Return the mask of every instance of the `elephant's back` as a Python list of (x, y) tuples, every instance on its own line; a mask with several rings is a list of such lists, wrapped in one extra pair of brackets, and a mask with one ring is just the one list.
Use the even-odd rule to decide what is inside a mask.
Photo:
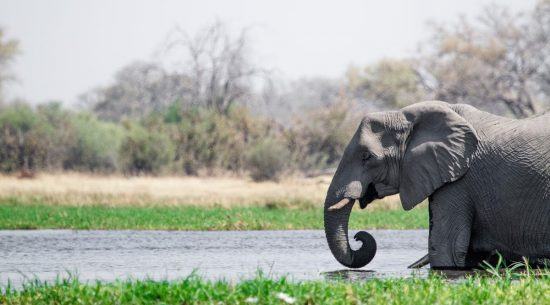
[(550, 203), (550, 114), (527, 119), (506, 121), (493, 130), (484, 133), (485, 137), (481, 139), (475, 157), (471, 165), (468, 175), (471, 180), (470, 191), (475, 202), (477, 218), (481, 223), (502, 245), (506, 245), (513, 252), (523, 250), (528, 254), (545, 253), (550, 255)]

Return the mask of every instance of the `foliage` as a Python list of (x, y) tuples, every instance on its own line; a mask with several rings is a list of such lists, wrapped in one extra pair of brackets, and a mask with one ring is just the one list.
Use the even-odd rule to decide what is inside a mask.
[(161, 131), (162, 126), (154, 126), (149, 129), (141, 125), (129, 123), (127, 132), (125, 137), (122, 141), (119, 154), (124, 172), (132, 174), (153, 173), (159, 173), (173, 158), (173, 149), (169, 137)]
[(467, 103), (499, 114), (510, 114), (520, 119), (541, 112), (550, 105), (550, 45), (550, 0), (540, 0), (533, 10), (519, 13), (512, 13), (504, 7), (496, 5), (485, 7), (481, 15), (473, 22), (465, 17), (454, 23), (432, 24), (430, 40), (419, 45), (421, 51), (407, 59), (384, 59), (362, 68), (354, 67), (350, 68), (346, 76), (348, 94), (359, 101), (390, 109), (400, 108), (414, 102), (433, 99), (446, 101), (452, 103)]
[(46, 154), (48, 150), (47, 135), (51, 134), (51, 126), (47, 125), (43, 118), (35, 113), (29, 105), (17, 103), (4, 108), (0, 113), (0, 128), (1, 132), (0, 143), (0, 167), (2, 171), (9, 172), (24, 168), (39, 166), (43, 165)]
[(69, 170), (82, 170), (94, 172), (98, 171), (103, 172), (113, 172), (119, 169), (118, 159), (119, 157), (119, 152), (125, 132), (122, 127), (111, 123), (99, 121), (92, 115), (85, 113), (81, 113), (71, 117), (71, 143), (68, 147), (68, 150), (63, 162), (63, 168)]
[(17, 170), (60, 169), (95, 171), (113, 171), (117, 169), (118, 149), (123, 130), (115, 125), (99, 121), (91, 114), (82, 113), (76, 114), (61, 108), (60, 104), (56, 103), (44, 104), (35, 109), (26, 104), (16, 103), (4, 107), (0, 114), (0, 131), (2, 135), (0, 139), (0, 170), (4, 172), (12, 172)]
[(224, 115), (216, 111), (198, 107), (194, 107), (189, 110), (181, 112), (179, 122), (172, 126), (172, 138), (176, 146), (176, 155), (175, 160), (179, 170), (183, 169), (186, 174), (196, 174), (203, 169), (211, 172), (216, 169), (237, 172), (241, 172), (245, 166), (245, 153), (249, 146), (260, 138), (268, 135), (270, 127), (269, 122), (251, 116), (246, 108), (236, 107)]
[(255, 181), (272, 180), (277, 180), (284, 168), (288, 160), (289, 153), (286, 149), (284, 143), (278, 143), (270, 138), (260, 141), (254, 146), (248, 150), (247, 155), (248, 166), (251, 172), (251, 176)]
[(370, 65), (361, 70), (356, 67), (349, 68), (346, 76), (349, 88), (355, 96), (359, 96), (367, 102), (377, 104), (389, 108), (401, 108), (410, 104), (425, 100), (427, 94), (424, 89), (420, 75), (417, 73), (413, 62), (409, 60), (384, 59), (372, 65)]
[(345, 148), (358, 125), (359, 118), (353, 116), (352, 111), (356, 107), (352, 103), (342, 100), (328, 107), (312, 111), (304, 116), (297, 118), (294, 127), (286, 130), (285, 135), (291, 154), (291, 159), (294, 166), (303, 171), (307, 172), (313, 170), (324, 169), (330, 167), (336, 167)]
[(345, 107), (333, 107), (311, 116), (311, 125), (285, 127), (271, 120), (251, 115), (246, 107), (236, 106), (226, 114), (200, 107), (181, 110), (176, 102), (163, 113), (153, 113), (140, 120), (127, 120), (118, 123), (102, 121), (90, 113), (64, 110), (59, 103), (44, 104), (36, 108), (20, 103), (6, 106), (0, 113), (0, 129), (2, 133), (0, 140), (0, 171), (7, 172), (22, 170), (51, 170), (55, 169), (98, 172), (123, 172), (127, 174), (155, 174), (166, 172), (193, 175), (223, 171), (243, 173), (249, 170), (256, 180), (276, 179), (284, 168), (307, 170), (337, 162), (347, 139), (342, 128), (347, 111)]
[(355, 282), (341, 281), (296, 281), (285, 278), (269, 278), (259, 271), (255, 278), (242, 280), (234, 283), (223, 280), (213, 281), (204, 280), (194, 274), (180, 280), (172, 281), (136, 280), (116, 281), (112, 283), (96, 282), (87, 283), (79, 281), (77, 277), (59, 278), (53, 284), (29, 280), (20, 290), (7, 286), (0, 296), (0, 303), (9, 304), (190, 304), (361, 304), (495, 304), (548, 304), (550, 300), (550, 276), (547, 270), (541, 270), (541, 276), (531, 274), (519, 275), (517, 281), (513, 281), (481, 275), (468, 276), (459, 281), (451, 281), (442, 276), (434, 274), (425, 279), (415, 277), (410, 278), (377, 279)]
[(522, 14), (514, 14), (500, 6), (488, 6), (475, 24), (464, 18), (455, 24), (434, 26), (432, 40), (429, 45), (434, 47), (427, 50), (420, 60), (419, 73), (423, 75), (424, 83), (436, 99), (454, 102), (463, 102), (473, 104), (494, 111), (504, 107), (513, 115), (520, 118), (538, 113), (550, 97), (550, 30), (548, 25), (550, 20), (550, 0), (539, 1), (533, 11)]
[(349, 111), (353, 107), (350, 103), (340, 102), (326, 108), (309, 113), (293, 125), (285, 126), (268, 119), (251, 115), (246, 107), (235, 106), (225, 114), (199, 106), (183, 110), (175, 103), (164, 112), (151, 114), (140, 120), (125, 120), (121, 122), (110, 122), (98, 119), (96, 114), (64, 110), (59, 103), (44, 104), (36, 108), (21, 103), (8, 105), (0, 113), (0, 129), (2, 133), (0, 140), (0, 171), (9, 172), (20, 170), (70, 170), (96, 172), (121, 172), (128, 174), (182, 173), (187, 175), (210, 174), (217, 172), (250, 173), (255, 180), (276, 180), (285, 169), (307, 172), (335, 166), (339, 159), (356, 125)]

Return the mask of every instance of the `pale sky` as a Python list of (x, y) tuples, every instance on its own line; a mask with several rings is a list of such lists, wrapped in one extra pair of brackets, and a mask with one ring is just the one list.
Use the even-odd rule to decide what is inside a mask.
[[(22, 53), (13, 68), (20, 82), (9, 87), (9, 96), (23, 98), (34, 104), (54, 99), (63, 101), (69, 105), (74, 103), (78, 95), (94, 87), (108, 84), (117, 70), (134, 60), (156, 60), (160, 45), (170, 30), (178, 26), (192, 34), (198, 29), (217, 20), (224, 21), (234, 32), (245, 26), (252, 26), (253, 47), (258, 61), (264, 66), (279, 72), (283, 77), (292, 78), (315, 75), (333, 77), (341, 76), (350, 64), (367, 64), (385, 57), (402, 57), (412, 54), (428, 34), (427, 21), (443, 22), (456, 20), (459, 15), (476, 16), (484, 6), (495, 2), (483, 0), (407, 0), (388, 0), (384, 1), (366, 0), (314, 1), (202, 0), (198, 1), (138, 0), (33, 0), (0, 0), (0, 26), (4, 27), (9, 37), (20, 39)], [(514, 11), (533, 8), (536, 0), (500, 0), (499, 4), (507, 6)]]

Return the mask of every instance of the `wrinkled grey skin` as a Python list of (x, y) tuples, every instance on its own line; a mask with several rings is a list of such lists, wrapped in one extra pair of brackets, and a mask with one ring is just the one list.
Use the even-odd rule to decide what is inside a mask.
[[(376, 251), (376, 243), (370, 234), (362, 231), (355, 236), (364, 243), (359, 250), (351, 250), (348, 240), (348, 218), (356, 199), (363, 208), (375, 199), (399, 193), (404, 210), (410, 210), (428, 197), (430, 222), (428, 260), (432, 268), (461, 268), (474, 266), (497, 249), (506, 259), (517, 260), (524, 256), (532, 260), (550, 258), (550, 113), (521, 120), (510, 119), (486, 113), (468, 105), (432, 101), (414, 104), (397, 111), (372, 113), (365, 116), (346, 149), (327, 193), (324, 216), (326, 237), (331, 251), (337, 260), (347, 267), (358, 268), (370, 262)], [(328, 208), (345, 198), (352, 199), (350, 203), (335, 211)]]

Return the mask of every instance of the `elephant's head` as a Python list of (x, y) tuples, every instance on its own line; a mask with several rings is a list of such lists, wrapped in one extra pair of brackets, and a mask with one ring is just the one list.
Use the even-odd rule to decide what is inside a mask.
[(406, 107), (399, 111), (372, 113), (365, 116), (345, 150), (327, 193), (324, 210), (325, 233), (331, 251), (337, 260), (347, 267), (356, 268), (362, 267), (371, 261), (376, 251), (376, 244), (371, 235), (365, 232), (359, 232), (354, 238), (363, 241), (359, 250), (352, 250), (349, 245), (348, 234), (348, 221), (354, 202), (359, 201), (360, 207), (364, 208), (374, 200), (390, 195), (399, 193), (403, 208), (408, 211), (421, 202), (444, 184), (457, 180), (467, 172), (472, 154), (476, 149), (478, 141), (476, 133), (470, 124), (443, 102), (422, 102)]

